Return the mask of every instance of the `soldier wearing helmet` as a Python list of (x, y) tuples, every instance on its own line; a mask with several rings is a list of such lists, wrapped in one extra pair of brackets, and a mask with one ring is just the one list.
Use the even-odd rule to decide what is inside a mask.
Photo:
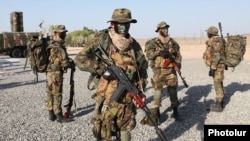
[(206, 65), (207, 66), (209, 67), (209, 74), (208, 72), (209, 77), (212, 77), (214, 82), (214, 86), (216, 94), (215, 100), (215, 104), (211, 105), (210, 110), (213, 111), (218, 112), (222, 112), (223, 110), (223, 99), (224, 101), (225, 90), (223, 84), (224, 77), (225, 61), (225, 40), (218, 36), (218, 30), (215, 26), (211, 26), (206, 30), (208, 38), (208, 39), (206, 42), (206, 49), (203, 55), (203, 58)]
[[(151, 78), (151, 82), (153, 86), (155, 91), (154, 94), (154, 102), (152, 107), (151, 108), (152, 117), (159, 125), (160, 123), (160, 110), (162, 99), (163, 87), (166, 86), (170, 97), (171, 109), (172, 107), (173, 111), (172, 117), (176, 119), (174, 120), (179, 120), (178, 108), (179, 104), (177, 93), (178, 77), (177, 79), (176, 69), (181, 69), (181, 65), (182, 57), (180, 51), (180, 47), (178, 43), (172, 38), (169, 35), (168, 31), (170, 26), (165, 22), (163, 21), (159, 23), (158, 22), (155, 32), (159, 33), (158, 34), (158, 37), (153, 38), (147, 41), (145, 45), (145, 50), (148, 60), (150, 60), (150, 65), (153, 71), (153, 77)], [(141, 120), (141, 124), (145, 124), (152, 125), (151, 121), (146, 117), (145, 117)], [(170, 59), (171, 58), (175, 59), (174, 60), (174, 61)]]
[(207, 34), (215, 35), (218, 36), (218, 30), (215, 26), (211, 26), (206, 30)]
[[(121, 68), (126, 74), (132, 84), (141, 91), (143, 91), (147, 83), (147, 73), (148, 63), (140, 45), (129, 33), (131, 23), (136, 23), (138, 20), (132, 19), (131, 10), (124, 8), (114, 9), (111, 20), (108, 21), (110, 24), (109, 28), (103, 30), (96, 34), (93, 40), (87, 42), (85, 46), (75, 58), (76, 66), (82, 71), (86, 71), (96, 75), (99, 80), (93, 99), (95, 100), (96, 104), (92, 119), (93, 127), (93, 133), (97, 140), (111, 140), (114, 134), (118, 140), (125, 141), (131, 141), (130, 131), (134, 129), (136, 125), (136, 108), (139, 104), (132, 99), (129, 93), (126, 90), (117, 102), (111, 99), (111, 98), (118, 88), (118, 79), (112, 73), (108, 73), (108, 66), (94, 54), (104, 54), (96, 48), (102, 48), (106, 53), (109, 59), (115, 65)], [(145, 96), (141, 100), (145, 102)]]

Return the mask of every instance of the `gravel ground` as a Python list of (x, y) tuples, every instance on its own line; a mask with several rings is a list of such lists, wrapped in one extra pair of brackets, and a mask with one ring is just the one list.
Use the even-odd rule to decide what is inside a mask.
[[(6, 66), (0, 69), (0, 103), (0, 140), (5, 141), (91, 141), (95, 140), (92, 134), (92, 126), (90, 122), (91, 117), (94, 106), (94, 102), (91, 98), (93, 91), (89, 91), (86, 87), (88, 77), (88, 73), (76, 70), (75, 77), (75, 94), (76, 110), (73, 106), (74, 113), (73, 122), (65, 123), (52, 122), (48, 120), (48, 113), (45, 109), (44, 102), (46, 98), (45, 85), (45, 74), (40, 74), (38, 83), (33, 82), (34, 76), (28, 65), (27, 70), (23, 70), (25, 59), (21, 59), (20, 63), (16, 64), (11, 67)], [(250, 125), (250, 110), (250, 80), (249, 76), (250, 60), (244, 60), (234, 71), (230, 70), (226, 71), (224, 85), (226, 90), (225, 107), (224, 111), (221, 113), (207, 112), (206, 110), (214, 101), (215, 94), (212, 80), (208, 75), (208, 69), (204, 64), (202, 59), (188, 59), (183, 60), (182, 73), (190, 87), (185, 88), (179, 79), (178, 95), (181, 104), (179, 108), (181, 122), (176, 122), (171, 117), (172, 112), (170, 106), (169, 97), (165, 90), (161, 109), (162, 117), (162, 123), (160, 127), (169, 141), (199, 141), (203, 140), (203, 124), (239, 124)], [(139, 109), (137, 115), (138, 123), (136, 127), (132, 132), (132, 141), (160, 141), (153, 127), (140, 125), (139, 120), (144, 116), (144, 112)], [(67, 104), (69, 93), (69, 77), (70, 73), (64, 75), (63, 103)], [(153, 90), (150, 83), (145, 93), (147, 97), (147, 101), (150, 105), (153, 99)], [(148, 70), (150, 80), (152, 74), (151, 69)], [(74, 58), (74, 55), (69, 56)]]

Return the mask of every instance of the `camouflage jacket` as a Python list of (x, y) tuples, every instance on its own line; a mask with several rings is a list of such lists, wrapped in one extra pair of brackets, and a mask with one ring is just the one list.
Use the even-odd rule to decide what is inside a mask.
[[(178, 43), (172, 38), (171, 37), (167, 43), (162, 43), (158, 37), (151, 39), (146, 42), (145, 47), (145, 52), (148, 59), (148, 60), (152, 61), (150, 63), (150, 65), (153, 69), (155, 67), (160, 68), (162, 67), (162, 63), (160, 63), (165, 61), (165, 59), (159, 55), (159, 52), (163, 50), (167, 50), (170, 54), (171, 53), (177, 63), (181, 63), (182, 59), (182, 57), (180, 51), (180, 47)], [(170, 67), (172, 66), (170, 65), (169, 65)]]
[(52, 40), (47, 48), (47, 50), (49, 57), (49, 63), (47, 69), (47, 71), (62, 71), (66, 72), (68, 70), (66, 69), (70, 67), (69, 58), (66, 49), (64, 45), (64, 41), (62, 40), (60, 41)]
[[(129, 49), (125, 51), (121, 51), (116, 48), (112, 42), (111, 38), (108, 33), (110, 31), (107, 29), (108, 30), (103, 30), (96, 34), (94, 38), (86, 44), (76, 57), (75, 60), (76, 66), (82, 71), (86, 71), (101, 76), (103, 71), (106, 66), (106, 64), (99, 59), (98, 58), (95, 54), (97, 52), (95, 52), (98, 46), (102, 47), (107, 53), (110, 57), (115, 65), (119, 66), (122, 70), (124, 70), (131, 81), (132, 82), (138, 82), (142, 80), (146, 81), (147, 77), (148, 77), (147, 73), (148, 63), (144, 54), (141, 47), (137, 41), (134, 38), (132, 43), (130, 43), (130, 47)], [(138, 79), (140, 78), (141, 80)]]
[(224, 68), (225, 58), (225, 40), (218, 36), (214, 36), (212, 37), (206, 41), (206, 49), (203, 55), (203, 58), (207, 66), (213, 69), (215, 69), (219, 67), (222, 68)]

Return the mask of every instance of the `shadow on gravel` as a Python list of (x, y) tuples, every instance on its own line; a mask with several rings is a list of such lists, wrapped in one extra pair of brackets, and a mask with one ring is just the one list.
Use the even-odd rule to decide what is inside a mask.
[(78, 111), (74, 116), (74, 117), (78, 117), (86, 115), (90, 113), (94, 110), (95, 105), (94, 104), (90, 104), (92, 105), (89, 105), (85, 107), (81, 108), (77, 108), (77, 112)]
[[(179, 111), (180, 121), (175, 121), (166, 127), (163, 132), (164, 132), (166, 137), (167, 137), (168, 141), (171, 141), (179, 137), (191, 128), (197, 128), (198, 132), (200, 132), (201, 136), (201, 140), (202, 140), (203, 134), (203, 125), (204, 125), (207, 114), (208, 113), (206, 109), (212, 102), (213, 104), (213, 100), (206, 100), (207, 96), (211, 92), (212, 86), (211, 84), (207, 85), (204, 85), (189, 87), (185, 94), (187, 95), (180, 100), (180, 104)], [(164, 111), (162, 113), (163, 116), (167, 116), (167, 112), (172, 111), (171, 106)], [(175, 119), (171, 118), (169, 118), (162, 121), (163, 122), (173, 121)], [(158, 138), (150, 140), (159, 141), (161, 139)]]
[(2, 70), (8, 71), (12, 70), (23, 69), (24, 67), (19, 64), (14, 64), (11, 66), (7, 66), (3, 67), (4, 69)]
[(17, 82), (8, 83), (4, 84), (0, 84), (0, 89), (7, 89), (21, 86), (26, 85), (32, 85), (40, 83), (44, 83), (46, 81), (44, 80), (40, 80), (37, 82), (36, 83), (33, 79), (32, 81)]
[(233, 96), (235, 92), (238, 91), (242, 92), (247, 91), (250, 89), (250, 84), (241, 84), (236, 82), (232, 82), (232, 83), (225, 87), (226, 91), (224, 105), (226, 106), (230, 101), (232, 94)]

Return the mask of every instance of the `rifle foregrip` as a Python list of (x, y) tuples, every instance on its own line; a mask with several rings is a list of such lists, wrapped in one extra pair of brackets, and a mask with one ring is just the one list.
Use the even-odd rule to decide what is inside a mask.
[(139, 108), (145, 107), (146, 104), (145, 103), (142, 99), (143, 99), (143, 96), (139, 95), (141, 94), (136, 94), (133, 92), (131, 92), (130, 95), (132, 98), (133, 99), (135, 100), (138, 105), (136, 106)]

